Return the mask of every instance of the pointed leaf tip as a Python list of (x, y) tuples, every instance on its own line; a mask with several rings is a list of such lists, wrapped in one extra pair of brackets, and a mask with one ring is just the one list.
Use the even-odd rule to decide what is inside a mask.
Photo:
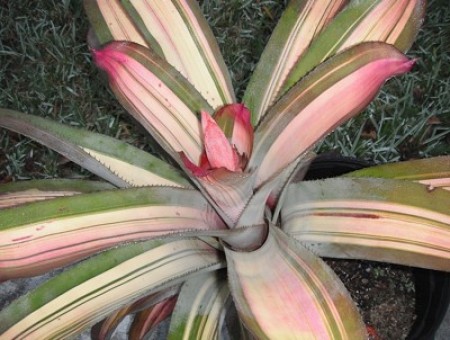
[(386, 80), (392, 77), (403, 74), (411, 69), (416, 61), (410, 60), (393, 46), (384, 43), (374, 42), (368, 42), (352, 47), (323, 63), (298, 83), (275, 104), (268, 112), (265, 118), (258, 127), (255, 137), (255, 143), (253, 153), (249, 163), (249, 168), (256, 168), (259, 164), (257, 185), (265, 181), (300, 155), (307, 151), (322, 138), (338, 126), (357, 114), (370, 103)]
[(209, 162), (213, 168), (224, 168), (230, 171), (237, 171), (239, 168), (239, 161), (236, 153), (223, 132), (212, 117), (207, 112), (201, 111), (201, 120), (204, 137), (204, 144)]
[(247, 160), (251, 154), (253, 145), (253, 127), (251, 121), (251, 114), (248, 108), (244, 104), (234, 103), (235, 104), (226, 105), (220, 108), (214, 115), (215, 120), (239, 155), (244, 157)]
[(100, 49), (91, 49), (92, 56), (95, 63), (98, 67), (104, 71), (111, 77), (115, 73), (115, 68), (112, 62), (116, 62), (122, 64), (126, 64), (126, 59), (125, 55), (118, 53), (108, 46), (104, 48)]
[(106, 49), (97, 49), (91, 48), (91, 52), (94, 62), (97, 66), (103, 70), (105, 70), (107, 67), (107, 57), (105, 54)]

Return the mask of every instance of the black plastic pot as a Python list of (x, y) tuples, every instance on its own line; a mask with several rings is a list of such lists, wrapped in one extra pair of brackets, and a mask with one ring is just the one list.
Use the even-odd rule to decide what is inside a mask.
[[(409, 340), (429, 340), (434, 339), (435, 334), (444, 318), (450, 302), (450, 273), (425, 269), (413, 268), (413, 273), (415, 281), (416, 301), (416, 313), (417, 317), (407, 338)], [(334, 177), (373, 165), (372, 163), (348, 157), (344, 157), (334, 154), (324, 154), (318, 156), (312, 163), (304, 179), (305, 180), (321, 179)]]

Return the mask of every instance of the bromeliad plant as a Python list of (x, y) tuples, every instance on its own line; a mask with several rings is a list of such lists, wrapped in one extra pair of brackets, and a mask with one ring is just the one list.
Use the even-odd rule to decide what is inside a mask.
[(174, 166), (119, 140), (6, 109), (0, 110), (0, 125), (41, 142), (109, 182), (47, 180), (12, 183), (0, 187), (0, 281), (42, 274), (62, 266), (69, 266), (62, 272), (0, 311), (0, 332), (5, 339), (66, 338), (92, 326), (93, 338), (108, 338), (126, 315), (135, 314), (129, 333), (131, 338), (142, 338), (162, 320), (171, 315), (168, 338), (216, 339), (225, 328), (236, 338), (362, 339), (366, 336), (365, 327), (345, 287), (320, 257), (352, 258), (382, 261), (450, 271), (450, 191), (450, 157), (443, 157), (375, 167), (345, 177), (316, 181), (299, 181), (314, 156), (310, 151), (318, 140), (367, 106), (387, 78), (408, 72), (414, 63), (401, 52), (409, 48), (420, 26), (424, 12), (424, 0), (291, 1), (282, 16), (247, 87), (242, 104), (237, 104), (222, 57), (195, 0), (85, 1), (85, 7), (93, 28), (89, 38), (95, 63), (108, 74), (110, 86), (123, 106), (143, 125), (174, 161)]

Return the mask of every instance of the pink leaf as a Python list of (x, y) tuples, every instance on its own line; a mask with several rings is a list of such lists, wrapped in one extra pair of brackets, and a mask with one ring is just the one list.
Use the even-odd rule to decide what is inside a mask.
[(209, 162), (213, 168), (224, 168), (230, 171), (235, 171), (239, 170), (239, 160), (236, 152), (228, 141), (224, 133), (208, 113), (201, 111), (202, 126), (204, 137), (204, 145)]
[(235, 147), (238, 153), (248, 159), (251, 154), (253, 143), (253, 127), (250, 120), (251, 116), (250, 111), (242, 104), (232, 104), (228, 105), (225, 105), (216, 112), (213, 117), (231, 143), (231, 145)]
[(225, 248), (228, 267), (228, 274), (232, 296), (241, 319), (254, 336), (259, 339), (364, 339), (365, 329), (358, 312), (350, 296), (333, 271), (319, 258), (294, 241), (276, 227), (270, 225), (268, 237), (260, 249), (248, 252), (238, 252)]
[(288, 165), (300, 155), (311, 149), (315, 144), (334, 129), (363, 110), (375, 96), (386, 80), (393, 76), (402, 74), (410, 70), (414, 63), (392, 46), (382, 43), (363, 43), (341, 53), (332, 58), (327, 62), (323, 64), (297, 84), (272, 107), (266, 117), (258, 128), (255, 138), (255, 145), (252, 157), (247, 167), (251, 169), (259, 167), (257, 185), (267, 180), (274, 174)]

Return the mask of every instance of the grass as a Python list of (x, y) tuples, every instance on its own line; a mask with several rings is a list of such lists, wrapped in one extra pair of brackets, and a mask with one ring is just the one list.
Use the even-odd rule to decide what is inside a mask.
[[(71, 125), (114, 136), (150, 151), (154, 151), (153, 142), (117, 103), (107, 88), (104, 78), (91, 62), (90, 54), (85, 43), (88, 27), (81, 0), (58, 0), (14, 1), (0, 0), (0, 106), (47, 117)], [(413, 72), (400, 78), (391, 80), (379, 96), (363, 114), (340, 127), (316, 147), (319, 152), (331, 151), (381, 162), (437, 155), (450, 153), (450, 62), (448, 33), (450, 29), (450, 9), (445, 0), (430, 0), (425, 23), (416, 43), (408, 54), (418, 60)], [(202, 0), (200, 2), (218, 40), (232, 74), (233, 83), (240, 97), (286, 1)], [(0, 129), (0, 183), (17, 179), (62, 177), (74, 178), (91, 176), (86, 171), (69, 163), (64, 158), (32, 141), (13, 133)]]

